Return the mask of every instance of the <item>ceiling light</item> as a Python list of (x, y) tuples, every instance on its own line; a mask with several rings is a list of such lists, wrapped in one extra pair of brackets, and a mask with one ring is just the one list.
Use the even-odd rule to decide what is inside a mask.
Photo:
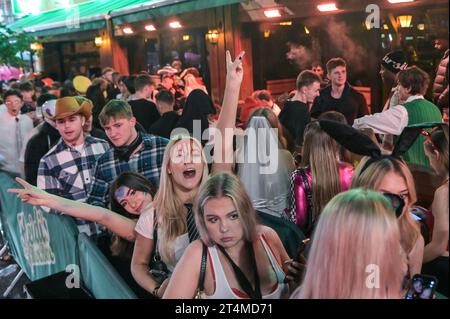
[(170, 28), (176, 29), (181, 28), (182, 28), (182, 26), (179, 21), (174, 21), (169, 23)]
[(274, 9), (270, 10), (266, 10), (264, 11), (264, 15), (268, 18), (272, 18), (281, 17), (281, 14), (279, 10), (277, 9)]
[(415, 0), (388, 0), (389, 3), (394, 4), (401, 3), (412, 2)]
[(132, 28), (130, 27), (124, 27), (122, 31), (126, 34), (133, 34), (134, 32)]
[(154, 25), (152, 24), (148, 24), (150, 25), (146, 25), (145, 28), (147, 31), (156, 31), (156, 29)]
[(324, 12), (337, 11), (338, 9), (335, 3), (326, 3), (328, 4), (323, 4), (317, 5), (317, 9), (322, 12)]

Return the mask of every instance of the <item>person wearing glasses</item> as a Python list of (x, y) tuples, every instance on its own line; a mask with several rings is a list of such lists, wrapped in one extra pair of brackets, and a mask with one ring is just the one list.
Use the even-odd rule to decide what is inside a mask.
[(440, 283), (447, 283), (440, 285), (439, 292), (449, 297), (449, 254), (448, 250), (449, 244), (449, 153), (449, 129), (448, 125), (442, 125), (442, 127), (437, 127), (430, 133), (424, 132), (427, 137), (423, 145), (425, 153), (429, 160), (432, 168), (441, 179), (441, 185), (436, 189), (432, 205), (432, 212), (434, 219), (433, 230), (431, 242), (426, 245), (424, 250), (423, 265), (424, 273), (435, 275)]
[[(290, 299), (400, 299), (403, 295), (402, 281), (407, 269), (405, 255), (401, 248), (401, 226), (396, 222), (396, 217), (388, 200), (379, 193), (362, 189), (353, 189), (335, 196), (325, 207), (320, 217), (313, 237), (305, 275), (302, 283), (292, 295)], [(370, 278), (375, 278), (376, 275), (376, 287), (374, 282), (370, 283)]]
[(419, 224), (414, 220), (410, 210), (416, 201), (417, 197), (413, 177), (411, 172), (407, 165), (403, 160), (392, 157), (383, 157), (373, 162), (366, 167), (366, 163), (369, 158), (365, 157), (361, 161), (354, 174), (350, 187), (351, 189), (358, 188), (363, 188), (373, 190), (382, 193), (392, 204), (395, 210), (400, 230), (401, 240), (401, 245), (407, 256), (409, 275), (412, 276), (421, 272), (424, 246), (424, 240), (420, 232)]
[(33, 127), (33, 121), (26, 115), (19, 113), (24, 104), (22, 94), (17, 90), (8, 90), (3, 97), (7, 111), (0, 114), (0, 136), (2, 137), (0, 140), (0, 170), (8, 172), (16, 176), (24, 176), (24, 171), (23, 164), (19, 163), (20, 158), (23, 153)]

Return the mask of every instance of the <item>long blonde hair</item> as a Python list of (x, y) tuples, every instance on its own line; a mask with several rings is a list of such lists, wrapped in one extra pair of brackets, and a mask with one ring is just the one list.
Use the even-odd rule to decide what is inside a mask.
[(323, 210), (313, 237), (311, 251), (308, 261), (308, 265), (302, 285), (293, 293), (292, 298), (309, 299), (322, 299), (375, 298), (379, 299), (390, 298), (401, 298), (402, 280), (406, 270), (406, 261), (400, 245), (400, 235), (397, 221), (388, 201), (380, 194), (367, 190), (357, 189), (342, 193), (333, 198)]
[(196, 224), (198, 230), (201, 238), (206, 245), (211, 246), (215, 244), (208, 233), (204, 217), (204, 206), (209, 199), (214, 198), (228, 197), (232, 200), (240, 219), (243, 228), (245, 240), (252, 243), (257, 237), (256, 225), (257, 227), (256, 214), (251, 200), (239, 178), (229, 173), (220, 173), (209, 178), (201, 187), (195, 202), (194, 209)]
[[(184, 203), (177, 195), (174, 188), (174, 184), (171, 177), (168, 173), (172, 148), (180, 141), (191, 140), (201, 151), (203, 146), (196, 139), (187, 135), (179, 135), (172, 138), (166, 147), (164, 154), (161, 172), (160, 183), (159, 189), (154, 200), (154, 205), (158, 218), (159, 236), (157, 245), (163, 261), (174, 264), (175, 259), (173, 246), (176, 238), (187, 232), (186, 218), (184, 212)], [(199, 187), (208, 177), (208, 168), (203, 150), (202, 152), (202, 160), (204, 165), (203, 172)]]
[(320, 127), (319, 122), (315, 121), (308, 124), (305, 130), (301, 167), (310, 167), (312, 176), (312, 183), (311, 187), (314, 210), (314, 216), (317, 218), (325, 205), (336, 195), (341, 192), (341, 187), (338, 160), (339, 149), (336, 142), (324, 131)]
[[(361, 171), (369, 158), (365, 157), (361, 161), (356, 170), (351, 183), (350, 188), (364, 188), (374, 190), (378, 190), (380, 184), (386, 175), (392, 172), (397, 174), (403, 178), (407, 186), (409, 195), (408, 199), (409, 209), (417, 200), (417, 198), (414, 181), (412, 174), (405, 162), (399, 159), (395, 159), (390, 157), (386, 157), (371, 164), (363, 171)], [(409, 254), (414, 246), (417, 240), (421, 235), (419, 227), (406, 210), (398, 219), (400, 229), (402, 246), (406, 253)]]

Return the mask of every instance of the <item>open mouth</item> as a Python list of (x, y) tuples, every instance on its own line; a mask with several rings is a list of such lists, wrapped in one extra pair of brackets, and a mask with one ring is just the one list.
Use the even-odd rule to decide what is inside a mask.
[(189, 168), (183, 171), (183, 176), (188, 179), (193, 178), (194, 178), (196, 174), (196, 170), (193, 168)]

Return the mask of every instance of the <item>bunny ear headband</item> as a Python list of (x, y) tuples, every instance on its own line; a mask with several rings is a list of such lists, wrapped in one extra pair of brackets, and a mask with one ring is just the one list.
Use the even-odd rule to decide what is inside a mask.
[(323, 130), (340, 144), (353, 153), (371, 157), (366, 163), (362, 170), (363, 171), (371, 164), (384, 158), (398, 158), (406, 152), (416, 140), (425, 128), (431, 128), (444, 125), (444, 123), (438, 122), (433, 122), (421, 123), (408, 126), (403, 130), (396, 143), (391, 155), (382, 155), (381, 149), (367, 136), (350, 126), (339, 122), (328, 120), (319, 120), (320, 125)]

